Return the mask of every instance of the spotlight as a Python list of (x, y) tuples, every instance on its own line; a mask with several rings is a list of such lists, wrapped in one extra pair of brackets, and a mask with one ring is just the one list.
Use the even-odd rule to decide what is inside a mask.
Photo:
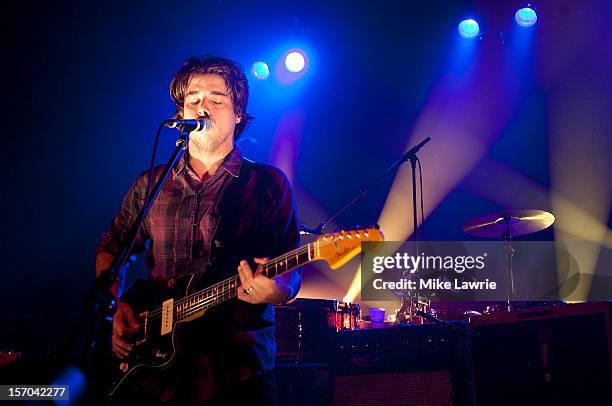
[(468, 19), (460, 22), (458, 26), (458, 31), (460, 35), (464, 38), (468, 38), (469, 39), (474, 38), (478, 36), (480, 31), (478, 23), (472, 19)]
[(518, 10), (515, 14), (515, 19), (518, 25), (522, 27), (529, 27), (534, 25), (537, 21), (537, 15), (534, 9), (530, 7), (525, 7)]
[(299, 51), (291, 51), (286, 55), (285, 60), (285, 66), (290, 72), (297, 73), (303, 70), (306, 64), (306, 60), (303, 54)]
[(252, 70), (252, 72), (255, 77), (259, 80), (264, 80), (268, 78), (270, 73), (268, 65), (264, 62), (260, 61), (253, 63)]

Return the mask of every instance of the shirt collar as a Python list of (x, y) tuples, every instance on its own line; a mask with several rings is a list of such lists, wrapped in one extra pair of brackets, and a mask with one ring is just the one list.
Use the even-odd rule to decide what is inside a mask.
[[(239, 176), (241, 165), (242, 167), (243, 156), (240, 150), (236, 145), (232, 150), (224, 159), (219, 168), (225, 170), (235, 177)], [(173, 171), (173, 178), (174, 178), (186, 169), (188, 165), (189, 154), (187, 150), (183, 155), (179, 161), (176, 165)]]
[(221, 167), (235, 177), (238, 177), (239, 175), (243, 160), (243, 155), (238, 147), (234, 146), (233, 150), (230, 152), (221, 165)]

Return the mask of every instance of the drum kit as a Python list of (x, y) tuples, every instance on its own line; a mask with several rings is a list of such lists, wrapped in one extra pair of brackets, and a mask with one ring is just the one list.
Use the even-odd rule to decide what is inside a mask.
[[(464, 223), (461, 230), (474, 237), (503, 240), (504, 244), (507, 299), (502, 305), (489, 305), (483, 313), (488, 313), (513, 310), (516, 297), (516, 291), (512, 266), (512, 260), (514, 253), (512, 246), (512, 238), (528, 235), (546, 229), (554, 223), (555, 217), (549, 212), (532, 209), (513, 209), (498, 211), (479, 216)], [(359, 305), (334, 301), (325, 301), (317, 299), (298, 299), (293, 306), (301, 309), (292, 311), (297, 313), (295, 322), (289, 323), (291, 331), (296, 330), (297, 340), (290, 340), (302, 344), (287, 353), (298, 359), (303, 359), (303, 355), (311, 355), (310, 341), (315, 342), (319, 340), (315, 337), (323, 330), (332, 334), (344, 330), (353, 330), (370, 326), (367, 316), (362, 319)], [(406, 322), (412, 324), (422, 324), (430, 322), (427, 318), (423, 317), (423, 311), (441, 320), (469, 321), (470, 317), (481, 315), (479, 311), (464, 308), (446, 309), (432, 308), (431, 303), (425, 296), (411, 297), (404, 310), (406, 315)], [(322, 315), (312, 318), (306, 309), (313, 305), (309, 301), (318, 301), (316, 313)], [(371, 323), (371, 326), (383, 326), (388, 323)], [(277, 312), (287, 311), (277, 307)], [(309, 330), (313, 336), (309, 337)]]
[[(544, 230), (553, 224), (555, 220), (554, 215), (546, 211), (534, 209), (510, 209), (492, 212), (470, 219), (463, 224), (462, 230), (471, 236), (504, 241), (504, 248), (506, 272), (506, 300), (503, 305), (495, 304), (488, 305), (484, 310), (485, 314), (503, 311), (512, 311), (515, 307), (517, 295), (512, 264), (514, 252), (512, 245), (513, 238), (532, 234)], [(482, 315), (479, 311), (472, 309), (434, 309), (430, 307), (426, 311), (442, 320), (456, 320), (469, 321), (470, 317)], [(421, 324), (422, 317), (411, 322)]]
[[(466, 221), (461, 229), (466, 233), (474, 237), (500, 240), (504, 241), (506, 284), (506, 300), (503, 305), (495, 304), (488, 305), (484, 310), (484, 314), (502, 311), (510, 311), (514, 309), (517, 295), (512, 264), (514, 252), (512, 245), (512, 239), (541, 231), (552, 225), (555, 220), (554, 215), (546, 211), (534, 209), (512, 209), (508, 210), (501, 210), (485, 214)], [(449, 309), (434, 309), (429, 300), (421, 295), (410, 297), (404, 308), (406, 322), (413, 324), (423, 324), (427, 322), (421, 315), (423, 311), (443, 320), (456, 320), (469, 321), (470, 317), (482, 314), (474, 309), (459, 308)]]
[(512, 238), (531, 234), (545, 229), (554, 223), (555, 217), (550, 213), (545, 211), (533, 209), (515, 209), (511, 210), (503, 210), (486, 214), (475, 218), (465, 222), (462, 229), (468, 234), (477, 237), (495, 239), (503, 239), (506, 261), (506, 268), (507, 300), (506, 304), (508, 312), (513, 309), (513, 303), (516, 298), (516, 293), (512, 263), (514, 251), (512, 247)]
[[(512, 209), (497, 211), (485, 214), (466, 221), (461, 229), (466, 233), (475, 237), (500, 240), (504, 240), (504, 250), (506, 266), (506, 302), (502, 305), (488, 305), (483, 313), (490, 313), (502, 311), (510, 311), (514, 309), (517, 295), (512, 264), (514, 252), (512, 245), (513, 238), (527, 235), (541, 231), (552, 225), (555, 220), (554, 215), (546, 211), (534, 209)], [(419, 315), (419, 310), (427, 312), (442, 320), (454, 320), (469, 321), (470, 317), (477, 316), (482, 313), (473, 309), (433, 309), (430, 302), (428, 303), (419, 296), (419, 300), (411, 299), (407, 306), (408, 312), (408, 322), (415, 324), (422, 324), (426, 321)]]
[[(512, 266), (512, 259), (514, 252), (512, 245), (512, 238), (520, 237), (541, 231), (551, 226), (555, 221), (555, 216), (547, 211), (532, 209), (512, 209), (510, 210), (501, 210), (485, 214), (466, 221), (463, 225), (462, 230), (473, 237), (486, 238), (504, 241), (504, 253), (506, 260), (506, 301), (503, 305), (497, 304), (488, 304), (482, 311), (486, 314), (514, 310), (517, 295)], [(413, 300), (415, 306), (420, 310), (426, 311), (441, 320), (468, 321), (474, 316), (480, 316), (482, 312), (472, 309), (461, 308), (445, 309), (435, 309), (431, 307), (431, 303), (427, 303), (427, 309), (423, 310), (423, 299)], [(423, 324), (423, 319), (416, 313), (417, 317), (408, 319), (414, 324)], [(410, 303), (408, 309), (412, 307), (413, 303)]]

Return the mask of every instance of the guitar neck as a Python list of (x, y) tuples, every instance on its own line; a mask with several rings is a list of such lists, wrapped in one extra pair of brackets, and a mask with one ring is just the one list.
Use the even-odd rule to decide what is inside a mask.
[[(199, 317), (208, 309), (227, 301), (237, 296), (237, 289), (240, 284), (240, 279), (238, 274), (211, 286), (203, 289), (174, 302), (174, 307), (177, 321), (183, 321)], [(315, 251), (318, 243), (314, 242), (301, 247), (271, 260), (262, 265), (262, 273), (269, 278), (273, 278), (292, 270), (316, 259)]]

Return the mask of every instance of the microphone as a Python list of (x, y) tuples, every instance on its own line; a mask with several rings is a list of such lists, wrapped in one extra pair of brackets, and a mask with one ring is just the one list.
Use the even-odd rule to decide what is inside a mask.
[(201, 117), (197, 119), (170, 119), (165, 121), (165, 126), (172, 128), (176, 128), (181, 131), (190, 133), (194, 131), (203, 131), (207, 130), (211, 128), (211, 123), (210, 118), (206, 117)]
[(426, 144), (432, 139), (428, 136), (427, 138), (407, 152), (403, 155), (402, 162), (417, 156), (415, 154)]

